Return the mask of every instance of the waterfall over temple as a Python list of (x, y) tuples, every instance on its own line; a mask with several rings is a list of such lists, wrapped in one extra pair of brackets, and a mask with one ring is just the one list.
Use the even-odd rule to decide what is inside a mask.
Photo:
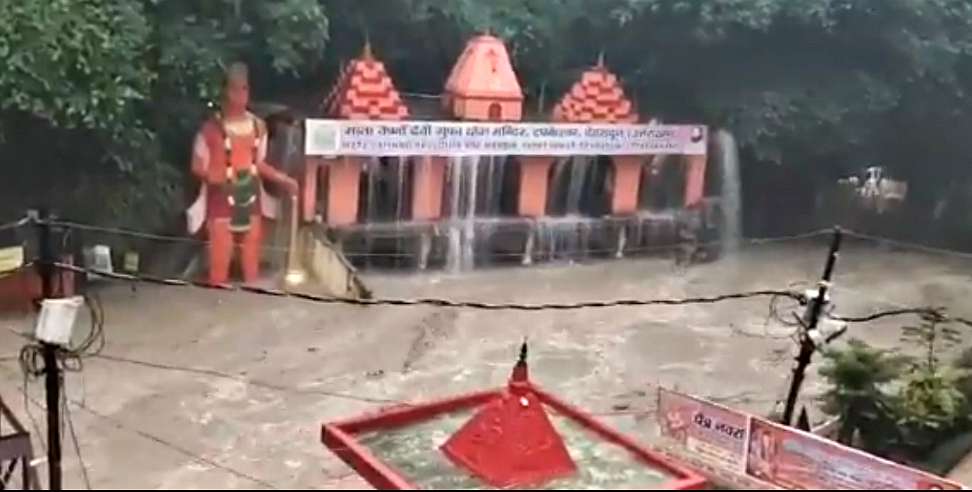
[[(439, 268), (453, 273), (494, 264), (529, 264), (542, 261), (581, 261), (595, 258), (619, 258), (663, 251), (678, 241), (677, 232), (684, 210), (706, 216), (719, 198), (705, 196), (708, 132), (702, 125), (661, 125), (651, 118), (649, 125), (637, 125), (642, 119), (619, 77), (608, 69), (603, 56), (587, 69), (547, 115), (524, 110), (524, 95), (503, 40), (484, 33), (469, 42), (450, 74), (439, 99), (401, 97), (391, 76), (367, 45), (359, 59), (350, 61), (322, 106), (325, 127), (308, 120), (306, 142), (346, 151), (307, 152), (306, 190), (303, 197), (304, 221), (315, 223), (358, 267)], [(738, 159), (730, 136), (719, 135), (723, 173), (737, 184), (724, 183), (723, 195), (737, 198), (722, 208), (724, 213), (738, 214)], [(343, 134), (339, 130), (312, 131), (312, 128), (325, 128), (328, 120), (363, 122)], [(505, 152), (502, 149), (552, 145), (550, 156), (541, 151)], [(727, 217), (729, 239), (738, 237), (738, 221)], [(374, 137), (371, 144), (351, 144), (349, 140)], [(372, 155), (353, 145), (375, 145)], [(424, 141), (413, 151), (399, 150)]]
[(739, 165), (739, 153), (736, 141), (732, 134), (723, 129), (717, 132), (715, 141), (719, 155), (719, 161), (721, 168), (721, 208), (723, 213), (722, 234), (724, 246), (727, 252), (736, 252), (740, 245), (742, 234), (741, 228), (742, 198), (741, 181)]

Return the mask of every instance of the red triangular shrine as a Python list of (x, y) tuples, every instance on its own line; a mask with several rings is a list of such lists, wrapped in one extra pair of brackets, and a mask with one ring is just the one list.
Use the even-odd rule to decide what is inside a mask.
[(526, 358), (522, 356), (515, 368), (507, 391), (500, 397), (484, 406), (478, 413), (444, 444), (441, 449), (457, 466), (464, 468), (480, 479), (492, 486), (500, 488), (520, 487), (540, 484), (575, 473), (576, 466), (570, 457), (562, 439), (553, 426), (540, 400), (534, 393), (528, 380)]

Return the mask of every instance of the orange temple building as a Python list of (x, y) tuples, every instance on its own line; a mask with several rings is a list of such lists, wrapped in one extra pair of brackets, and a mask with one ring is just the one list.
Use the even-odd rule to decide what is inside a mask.
[[(396, 121), (407, 119), (409, 112), (387, 71), (383, 63), (377, 60), (372, 52), (370, 44), (366, 43), (361, 56), (348, 62), (323, 105), (326, 116), (337, 119)], [(344, 156), (333, 159), (313, 159), (308, 163), (305, 177), (304, 214), (305, 220), (312, 220), (315, 215), (317, 186), (322, 174), (326, 177), (326, 223), (332, 226), (348, 225), (358, 221), (359, 186), (363, 159), (359, 157)]]
[(489, 34), (483, 34), (469, 41), (447, 80), (444, 90), (443, 105), (450, 115), (457, 119), (476, 121), (518, 121), (522, 119), (524, 95), (506, 48), (501, 40)]
[[(615, 251), (622, 257), (629, 230), (637, 230), (638, 242), (673, 242), (677, 214), (668, 210), (705, 208), (714, 200), (705, 198), (706, 155), (683, 155), (677, 160), (681, 190), (667, 192), (665, 209), (648, 211), (645, 196), (656, 192), (644, 186), (655, 178), (649, 169), (655, 156), (645, 152), (638, 155), (588, 156), (586, 163), (573, 164), (571, 158), (544, 155), (476, 156), (417, 155), (387, 156), (307, 156), (301, 215), (307, 223), (318, 217), (346, 251), (358, 252), (365, 257), (387, 254), (413, 258), (420, 270), (428, 266), (430, 257), (444, 256), (460, 242), (470, 240), (489, 242), (471, 248), (489, 254), (498, 247), (501, 255), (522, 254), (524, 264), (532, 262), (534, 251), (551, 258), (533, 243), (542, 240), (540, 231), (550, 223), (565, 231), (597, 228), (589, 223), (600, 220), (609, 225), (593, 239), (601, 243), (599, 250)], [(324, 102), (322, 116), (329, 119), (376, 121), (430, 120), (519, 124), (522, 120), (545, 121), (561, 125), (635, 125), (648, 119), (638, 114), (636, 102), (627, 95), (618, 76), (610, 71), (602, 57), (581, 75), (548, 114), (527, 112), (524, 93), (509, 52), (501, 39), (488, 33), (471, 38), (452, 68), (434, 105), (431, 96), (405, 98), (397, 89), (392, 76), (366, 43), (361, 56), (347, 63)], [(605, 196), (604, 213), (587, 209), (562, 216), (550, 208), (567, 193), (566, 185), (576, 199), (576, 188), (599, 188)], [(378, 222), (362, 208), (387, 199), (397, 200), (395, 217), (382, 216)], [(373, 196), (389, 187), (387, 175), (373, 175), (375, 167), (395, 170), (399, 191), (390, 196)], [(564, 175), (563, 169), (581, 168), (580, 181)], [(699, 138), (705, 138), (705, 127), (696, 127)], [(374, 239), (384, 235), (395, 235), (395, 240)], [(485, 236), (476, 232), (483, 226), (489, 231)], [(570, 225), (569, 220), (578, 220), (577, 228)]]

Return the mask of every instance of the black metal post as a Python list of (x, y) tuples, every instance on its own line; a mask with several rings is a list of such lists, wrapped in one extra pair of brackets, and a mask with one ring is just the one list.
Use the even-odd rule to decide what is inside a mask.
[[(62, 475), (61, 462), (62, 458), (60, 430), (60, 372), (57, 359), (57, 346), (47, 343), (42, 343), (45, 379), (48, 446), (49, 490), (62, 490)], [(54, 278), (57, 273), (55, 267), (56, 257), (54, 248), (55, 242), (51, 236), (50, 215), (47, 210), (40, 210), (37, 223), (39, 242), (39, 260), (37, 264), (38, 273), (41, 279), (43, 298), (47, 299), (55, 297), (54, 286)]]
[(805, 328), (800, 333), (800, 350), (796, 359), (796, 365), (794, 369), (782, 421), (784, 425), (791, 425), (800, 390), (805, 377), (805, 373), (817, 348), (809, 333), (817, 327), (823, 307), (826, 303), (826, 299), (842, 240), (842, 230), (838, 227), (835, 229), (829, 253), (821, 281), (818, 288), (817, 297), (809, 300), (809, 313)]

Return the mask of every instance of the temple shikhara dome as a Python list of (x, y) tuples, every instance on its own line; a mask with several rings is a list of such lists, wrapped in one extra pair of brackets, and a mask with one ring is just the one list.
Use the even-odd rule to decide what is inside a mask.
[(409, 118), (409, 112), (387, 71), (384, 64), (373, 56), (370, 44), (366, 44), (360, 57), (350, 61), (345, 67), (331, 92), (325, 100), (324, 107), (327, 116), (332, 118), (370, 120), (403, 120)]
[(560, 122), (579, 123), (636, 123), (639, 118), (631, 101), (625, 94), (618, 77), (607, 69), (602, 55), (595, 66), (587, 70), (555, 107), (553, 111), (553, 119)]
[(512, 65), (508, 51), (501, 40), (489, 34), (483, 34), (470, 40), (448, 77), (445, 88), (443, 102), (445, 110), (452, 116), (459, 119), (485, 121), (517, 121), (521, 119), (524, 94)]

